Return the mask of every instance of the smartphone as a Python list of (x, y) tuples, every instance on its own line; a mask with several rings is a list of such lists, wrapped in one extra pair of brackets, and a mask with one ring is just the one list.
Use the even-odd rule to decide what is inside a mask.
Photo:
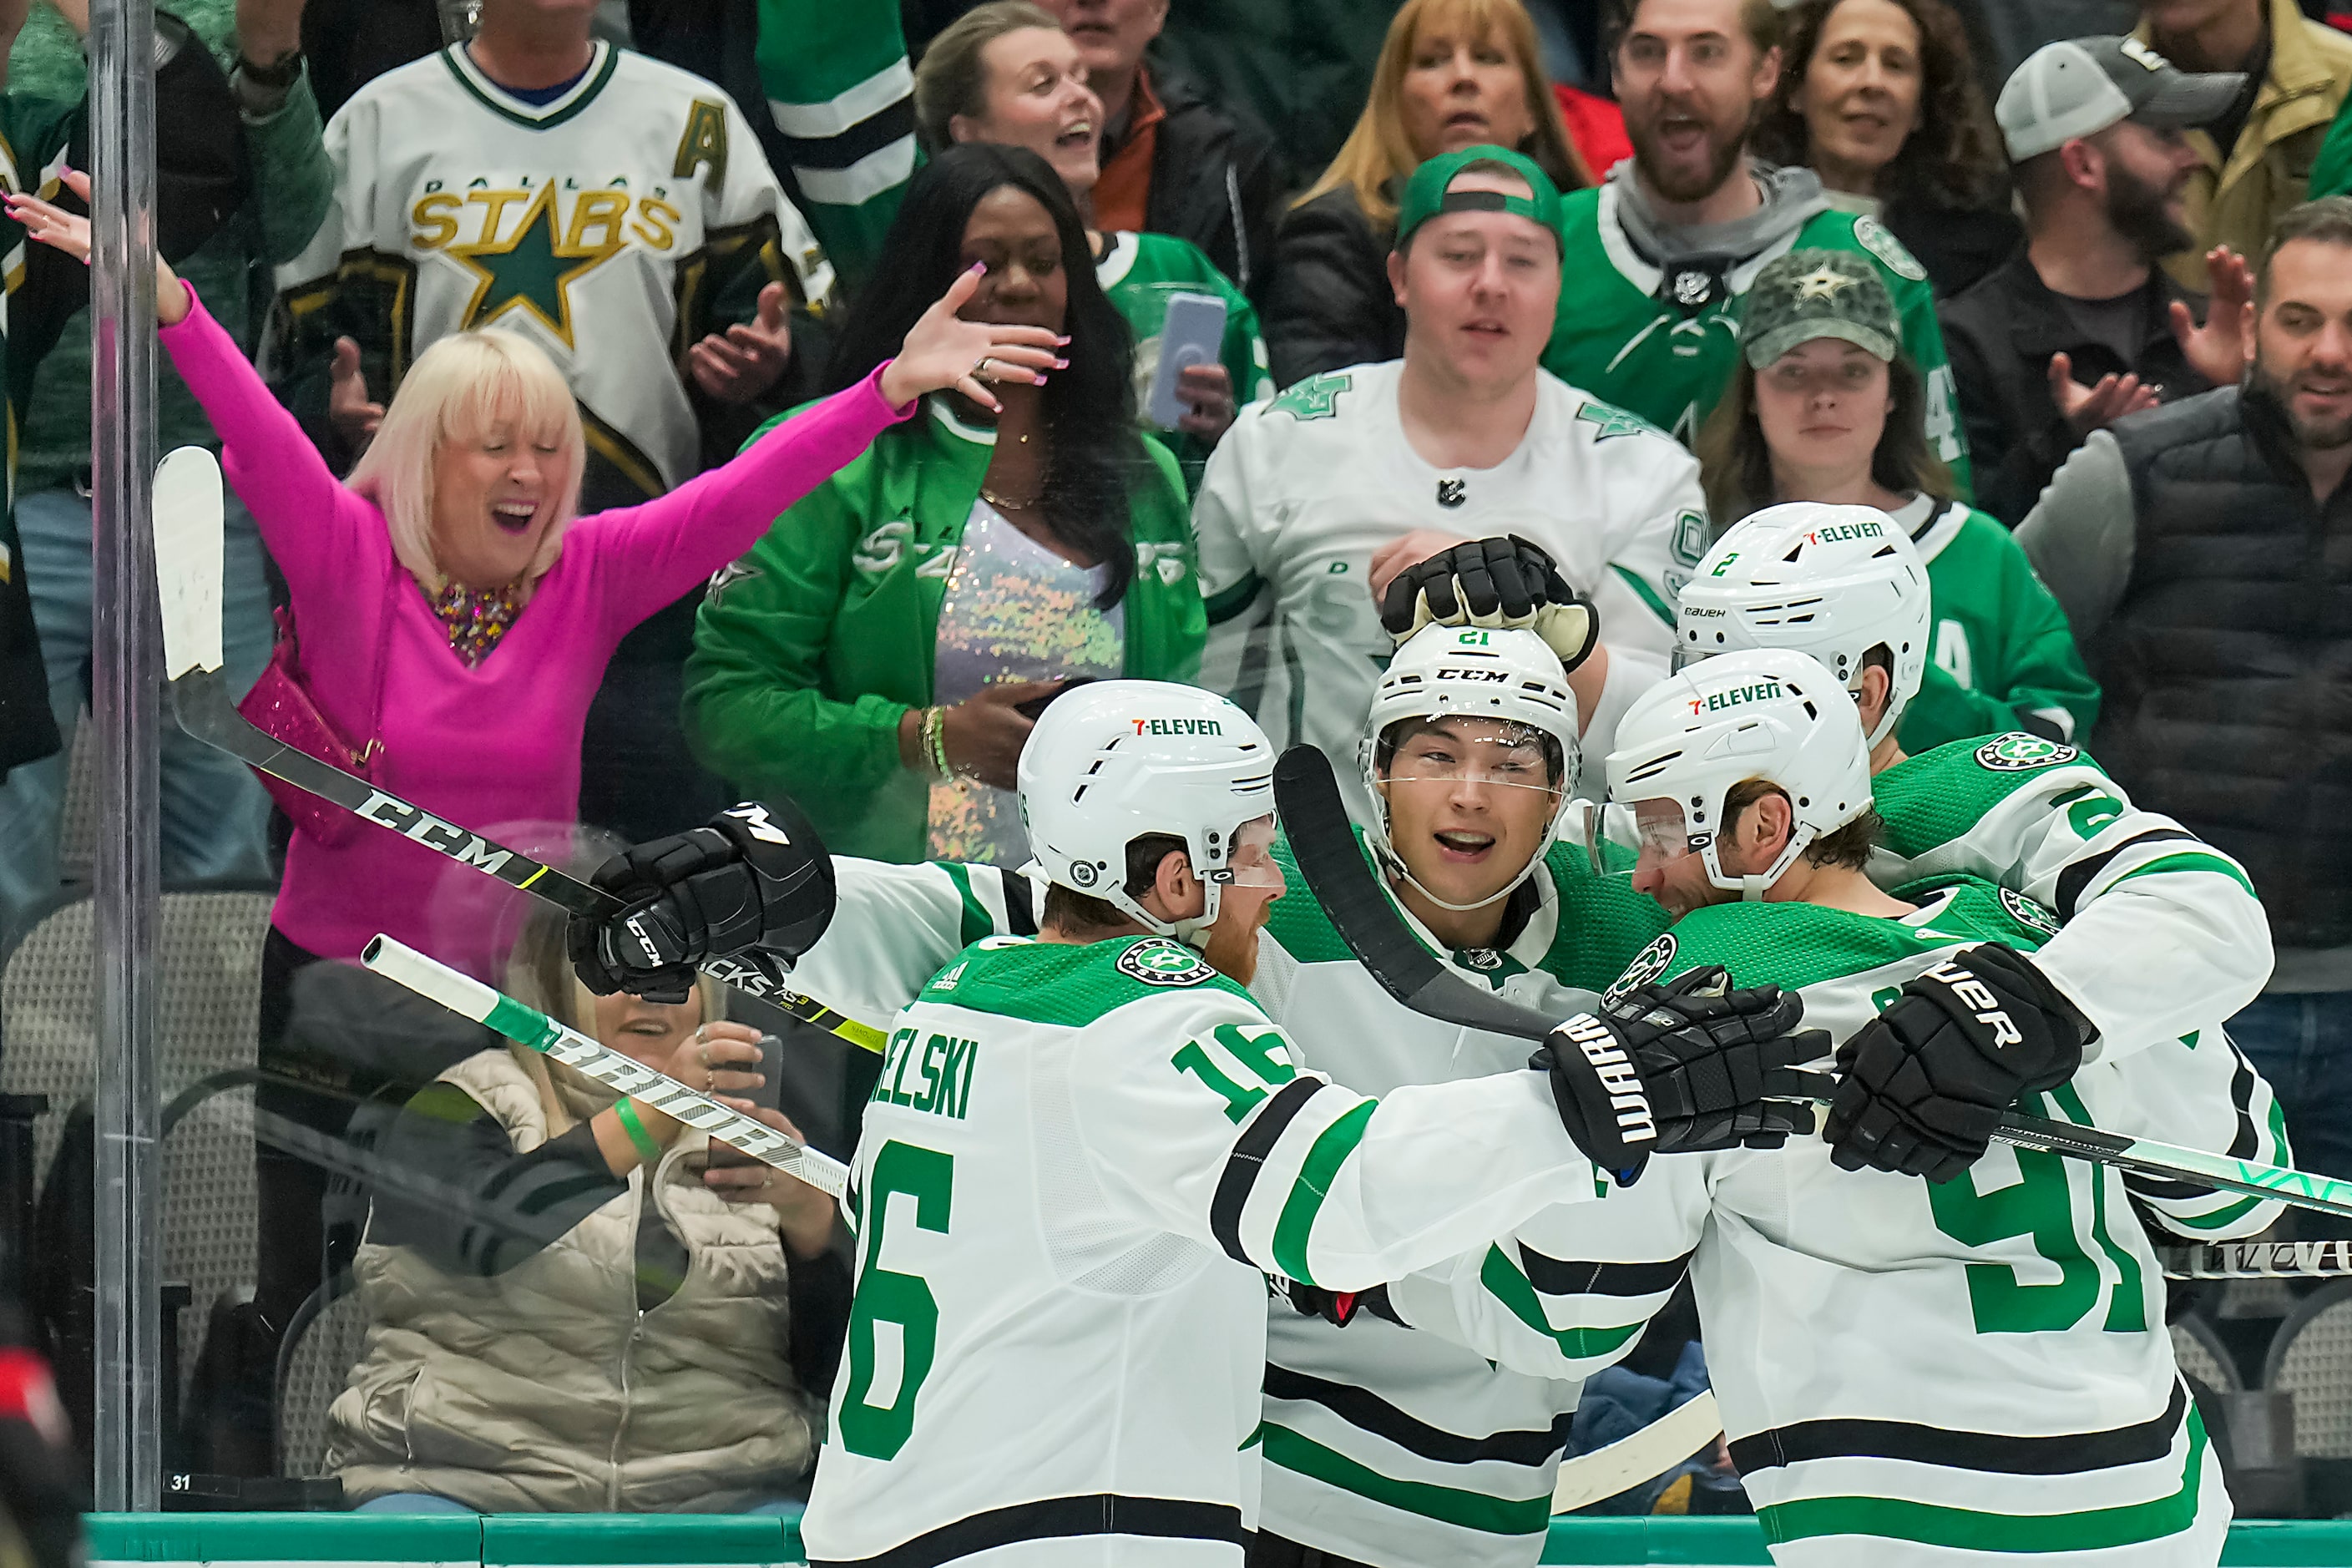
[(1054, 690), (1013, 705), (1013, 710), (1034, 721), (1041, 716), (1047, 706), (1063, 695), (1095, 679), (1090, 677), (1074, 677), (1063, 680)]
[(1179, 374), (1186, 367), (1218, 363), (1228, 309), (1224, 300), (1218, 296), (1181, 292), (1170, 296), (1160, 338), (1160, 355), (1146, 403), (1147, 418), (1162, 429), (1175, 429), (1191, 407), (1177, 396)]
[[(755, 1069), (762, 1075), (764, 1082), (733, 1098), (742, 1098), (763, 1109), (780, 1110), (783, 1048), (781, 1037), (764, 1033), (758, 1041), (761, 1057)], [(715, 1166), (735, 1166), (761, 1163), (728, 1144), (713, 1140), (709, 1148), (709, 1163)]]

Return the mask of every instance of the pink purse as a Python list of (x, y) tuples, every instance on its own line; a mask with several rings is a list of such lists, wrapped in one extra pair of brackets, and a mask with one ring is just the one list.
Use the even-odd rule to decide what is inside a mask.
[[(257, 729), (283, 743), (370, 783), (372, 763), (383, 746), (378, 735), (355, 747), (322, 713), (306, 687), (293, 620), (285, 607), (272, 610), (278, 634), (268, 666), (238, 706), (239, 713)], [(340, 847), (356, 836), (362, 820), (336, 805), (257, 770), (257, 776), (297, 830), (324, 847)], [(370, 718), (371, 729), (380, 729), (386, 645), (394, 607), (389, 597), (383, 608), (375, 665), (375, 694)]]

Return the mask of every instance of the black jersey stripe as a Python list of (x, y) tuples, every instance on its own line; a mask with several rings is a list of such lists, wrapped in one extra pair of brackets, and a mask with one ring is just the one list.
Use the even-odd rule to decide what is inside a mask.
[(845, 170), (878, 150), (916, 134), (917, 126), (911, 96), (900, 98), (835, 135), (817, 140), (783, 135), (794, 167), (825, 170)]
[(1328, 1084), (1320, 1079), (1300, 1078), (1291, 1082), (1263, 1106), (1235, 1142), (1213, 1194), (1210, 1216), (1213, 1236), (1229, 1257), (1253, 1268), (1256, 1267), (1244, 1247), (1238, 1232), (1243, 1213), (1269, 1152), (1307, 1102)]
[(1521, 1243), (1518, 1249), (1522, 1270), (1538, 1293), (1556, 1296), (1586, 1295), (1633, 1297), (1671, 1291), (1682, 1282), (1693, 1254), (1689, 1252), (1670, 1260), (1639, 1263), (1620, 1263), (1559, 1259), (1539, 1253)]
[(2151, 1421), (2099, 1432), (2029, 1436), (1946, 1429), (1904, 1422), (1865, 1419), (1824, 1419), (1773, 1428), (1732, 1441), (1728, 1448), (1736, 1468), (1744, 1476), (1786, 1464), (1844, 1457), (1870, 1457), (1982, 1472), (2043, 1476), (2078, 1474), (2159, 1459), (2168, 1455), (2189, 1403), (2185, 1385), (2177, 1379), (2166, 1411)]
[(1037, 929), (1033, 905), (1034, 894), (1028, 879), (1011, 868), (1000, 868), (1007, 926), (1010, 934), (1022, 937), (1035, 936)]
[(810, 1568), (929, 1568), (990, 1549), (1024, 1541), (1088, 1536), (1118, 1535), (1213, 1541), (1243, 1545), (1246, 1539), (1238, 1508), (1202, 1501), (1100, 1493), (1041, 1500), (979, 1512), (925, 1532), (877, 1555), (853, 1560), (811, 1560)]
[(2174, 840), (2195, 840), (2195, 836), (2182, 829), (2151, 829), (2131, 837), (2103, 852), (2068, 866), (2059, 876), (2055, 889), (2055, 909), (2062, 922), (2072, 919), (2084, 889), (2125, 849), (2138, 845)]
[(1473, 1437), (1426, 1424), (1366, 1389), (1328, 1381), (1271, 1363), (1265, 1367), (1264, 1392), (1269, 1398), (1318, 1403), (1351, 1426), (1433, 1462), (1460, 1465), (1493, 1460), (1530, 1467), (1542, 1467), (1559, 1456), (1570, 1432), (1573, 1411), (1559, 1415), (1549, 1429), (1507, 1430)]
[[(2224, 1038), (2225, 1047), (2231, 1051), (2234, 1062), (2230, 1092), (2236, 1120), (2234, 1137), (2227, 1152), (2231, 1158), (2251, 1159), (2259, 1146), (2260, 1130), (2251, 1106), (2257, 1076), (2246, 1058)], [(2189, 1200), (2213, 1195), (2217, 1189), (2198, 1184), (2178, 1182), (2135, 1173), (2126, 1173), (2123, 1178), (2127, 1191), (2150, 1199)]]

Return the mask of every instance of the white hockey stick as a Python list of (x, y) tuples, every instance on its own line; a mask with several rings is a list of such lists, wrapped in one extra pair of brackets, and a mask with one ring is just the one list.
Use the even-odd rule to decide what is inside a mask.
[(681, 1121), (839, 1200), (845, 1193), (849, 1172), (845, 1165), (666, 1075), (598, 1042), (388, 936), (372, 938), (361, 957), (364, 966), (457, 1013)]
[(2227, 1243), (2158, 1248), (2165, 1277), (2177, 1279), (2311, 1279), (2352, 1278), (2352, 1240), (2322, 1240)]
[(1568, 1512), (1601, 1501), (1653, 1479), (1699, 1451), (1723, 1431), (1716, 1396), (1707, 1389), (1652, 1424), (1613, 1443), (1560, 1463), (1551, 1510), (1554, 1514)]

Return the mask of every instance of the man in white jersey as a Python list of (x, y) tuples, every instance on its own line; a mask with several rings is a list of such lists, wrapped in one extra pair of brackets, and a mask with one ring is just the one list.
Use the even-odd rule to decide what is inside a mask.
[[(1778, 1563), (1860, 1568), (1907, 1552), (1937, 1563), (2013, 1562), (2020, 1553), (2094, 1552), (2105, 1564), (2212, 1564), (2231, 1516), (2219, 1467), (2172, 1363), (2158, 1266), (2116, 1171), (2004, 1145), (1938, 1184), (1841, 1166), (1824, 1142), (1802, 1138), (1778, 1148), (1661, 1163), (1636, 1189), (1538, 1216), (1491, 1249), (1391, 1285), (1387, 1297), (1400, 1316), (1532, 1373), (1572, 1375), (1613, 1360), (1686, 1271), (1695, 1288), (1733, 1457)], [(2056, 925), (2045, 910), (1970, 877), (1937, 876), (1885, 893), (1864, 873), (1877, 831), (1863, 727), (1829, 669), (1801, 653), (1757, 649), (1708, 658), (1636, 702), (1608, 764), (1611, 795), (1636, 816), (1642, 846), (1634, 881), (1683, 917), (1622, 983), (1630, 987), (1700, 964), (1794, 985), (1842, 1049), (1893, 1006), (1942, 989), (1991, 1010), (1995, 967), (2021, 965)], [(2077, 1068), (2070, 1042), (2034, 1014), (2013, 1012), (2008, 1049), (2032, 1113), (2197, 1145), (2228, 1136), (2237, 1116), (2228, 1085), (2244, 1068), (2215, 1026)], [(2265, 1089), (2255, 1079), (2265, 1159), (2284, 1155)], [(2265, 1202), (2231, 1226), (2240, 1234), (2270, 1222), (2278, 1205)], [(2169, 1197), (2149, 1205), (2169, 1225)]]
[[(1403, 359), (1318, 374), (1241, 416), (1211, 461), (1193, 514), (1212, 627), (1203, 677), (1255, 712), (1280, 744), (1312, 742), (1349, 773), (1360, 722), (1391, 647), (1370, 589), (1374, 555), (1417, 531), (1524, 535), (1548, 551), (1568, 583), (1597, 606), (1602, 642), (1568, 673), (1592, 744), (1635, 692), (1663, 673), (1676, 588), (1705, 547), (1705, 510), (1695, 460), (1649, 425), (1546, 374), (1538, 365), (1561, 293), (1557, 190), (1528, 159), (1500, 148), (1475, 146), (1423, 163), (1403, 191), (1390, 277), (1409, 321)], [(1370, 806), (1360, 785), (1349, 778), (1346, 791), (1359, 815)]]

